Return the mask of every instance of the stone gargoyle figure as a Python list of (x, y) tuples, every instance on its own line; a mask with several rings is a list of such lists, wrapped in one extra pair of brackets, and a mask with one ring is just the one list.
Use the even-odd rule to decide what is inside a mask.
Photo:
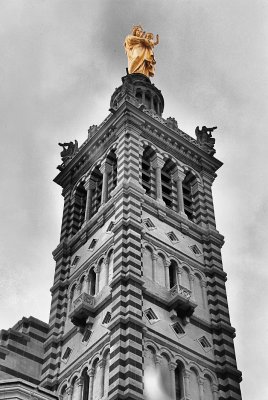
[(215, 139), (213, 138), (212, 137), (212, 132), (218, 128), (216, 127), (208, 128), (205, 126), (204, 125), (200, 131), (199, 126), (197, 126), (195, 130), (197, 141), (205, 151), (206, 151), (210, 154), (214, 154), (215, 152), (214, 147), (215, 143)]
[(154, 54), (153, 50), (155, 45), (159, 44), (159, 35), (156, 35), (156, 40), (154, 40), (154, 35), (151, 33), (146, 33), (140, 25), (133, 26), (131, 34), (126, 37), (124, 45), (128, 60), (128, 73), (131, 74), (136, 73), (140, 73), (149, 77), (153, 77), (155, 72), (155, 63)]
[(78, 143), (76, 139), (75, 142), (62, 143), (58, 143), (59, 146), (63, 147), (63, 149), (60, 154), (62, 159), (63, 164), (64, 163), (68, 160), (72, 158), (76, 153), (78, 149)]

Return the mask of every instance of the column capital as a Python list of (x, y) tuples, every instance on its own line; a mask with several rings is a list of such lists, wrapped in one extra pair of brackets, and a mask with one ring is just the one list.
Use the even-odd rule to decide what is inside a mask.
[(98, 366), (101, 368), (105, 368), (106, 362), (106, 360), (105, 359), (101, 359), (100, 361), (99, 359)]
[(201, 285), (204, 289), (207, 285), (207, 282), (203, 279), (201, 281)]
[(155, 363), (157, 364), (161, 364), (162, 358), (162, 356), (160, 355), (156, 355), (155, 358)]
[(178, 264), (176, 268), (177, 274), (182, 274), (182, 267), (179, 265)]
[(195, 275), (192, 273), (189, 274), (189, 279), (190, 281), (194, 281), (195, 279)]
[(187, 379), (190, 379), (191, 373), (190, 371), (185, 369), (183, 372), (183, 376)]
[(86, 189), (87, 191), (91, 189), (94, 189), (96, 186), (96, 182), (89, 178), (88, 177), (84, 184), (85, 191)]
[(183, 170), (183, 169), (177, 166), (176, 167), (172, 174), (172, 179), (173, 177), (174, 181), (181, 181), (181, 183), (184, 179), (186, 175)]
[(70, 387), (67, 387), (66, 391), (67, 395), (71, 395), (73, 392), (73, 386), (68, 386)]
[(198, 382), (199, 386), (203, 386), (204, 384), (204, 378), (203, 377), (199, 377), (198, 380)]
[(212, 388), (212, 392), (214, 393), (218, 392), (218, 385), (216, 383), (212, 383), (211, 388)]
[(158, 258), (158, 257), (157, 253), (153, 252), (152, 255), (152, 260), (157, 260)]
[(76, 385), (78, 386), (82, 386), (83, 385), (83, 381), (84, 381), (83, 377), (80, 376), (76, 381)]
[(151, 160), (151, 165), (154, 169), (158, 168), (162, 169), (165, 163), (163, 159), (163, 156), (159, 154), (156, 154)]
[(94, 376), (95, 372), (95, 368), (92, 367), (92, 368), (87, 371), (87, 373), (90, 378)]
[(104, 172), (108, 172), (107, 173), (111, 172), (112, 168), (112, 165), (108, 162), (106, 161), (108, 160), (104, 160), (101, 162), (101, 166), (99, 168), (101, 173), (104, 174)]
[(171, 260), (169, 259), (165, 259), (164, 261), (164, 265), (165, 267), (169, 267), (171, 264)]
[(100, 265), (96, 265), (94, 268), (94, 272), (97, 273), (101, 272), (100, 271)]
[(170, 362), (169, 365), (169, 369), (170, 371), (174, 371), (176, 369), (177, 365), (177, 363), (175, 362)]

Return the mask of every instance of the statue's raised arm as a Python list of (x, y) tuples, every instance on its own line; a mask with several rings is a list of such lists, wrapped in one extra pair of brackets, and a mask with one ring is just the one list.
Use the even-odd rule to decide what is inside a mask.
[(151, 33), (145, 33), (140, 25), (132, 27), (132, 33), (126, 37), (124, 45), (128, 60), (128, 73), (131, 74), (136, 73), (140, 73), (150, 77), (154, 76), (156, 62), (155, 62), (153, 50), (154, 46), (159, 43), (159, 38), (157, 34), (157, 41), (154, 41), (154, 35)]

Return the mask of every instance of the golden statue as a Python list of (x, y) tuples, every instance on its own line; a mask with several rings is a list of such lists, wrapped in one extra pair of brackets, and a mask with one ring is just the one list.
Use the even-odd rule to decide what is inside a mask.
[(141, 26), (137, 25), (132, 27), (132, 33), (126, 37), (124, 45), (125, 45), (125, 49), (128, 59), (128, 74), (139, 73), (143, 74), (150, 78), (154, 76), (156, 62), (154, 58), (154, 54), (153, 50), (155, 45), (159, 44), (159, 35), (156, 35), (156, 41), (154, 41), (154, 36), (152, 33), (148, 33), (144, 32)]

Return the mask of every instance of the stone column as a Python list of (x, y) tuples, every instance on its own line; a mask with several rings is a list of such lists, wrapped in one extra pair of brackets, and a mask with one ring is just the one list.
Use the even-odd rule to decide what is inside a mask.
[(96, 266), (95, 266), (94, 270), (96, 274), (95, 292), (96, 295), (99, 291), (99, 284), (100, 270), (100, 266), (98, 265)]
[(87, 192), (86, 206), (85, 215), (85, 221), (87, 221), (90, 219), (91, 215), (92, 203), (93, 191), (96, 187), (96, 182), (90, 179), (89, 179), (85, 182), (84, 186)]
[(82, 286), (81, 283), (78, 283), (76, 287), (76, 297), (77, 297), (81, 294), (81, 290)]
[(79, 389), (78, 392), (78, 399), (81, 400), (82, 400), (83, 392), (83, 378), (81, 377), (79, 378), (78, 378), (75, 384), (77, 385)]
[(102, 190), (101, 201), (101, 205), (103, 205), (107, 202), (108, 198), (108, 176), (112, 169), (112, 166), (106, 161), (105, 161), (101, 164), (100, 169), (100, 171), (103, 175)]
[(71, 386), (70, 386), (66, 389), (67, 397), (68, 395), (68, 400), (72, 400), (73, 387)]
[(195, 300), (194, 284), (195, 277), (191, 272), (189, 275), (190, 287), (190, 289), (192, 293), (191, 294), (191, 298), (194, 302)]
[(89, 389), (88, 400), (93, 400), (93, 388), (94, 376), (95, 370), (96, 369), (92, 368), (88, 371), (89, 381)]
[(178, 286), (180, 286), (182, 281), (182, 277), (181, 279), (182, 273), (182, 268), (179, 266), (177, 266), (177, 278)]
[(89, 275), (87, 275), (85, 279), (86, 279), (86, 293), (89, 294), (90, 293), (90, 289), (91, 281)]
[(199, 377), (198, 381), (199, 387), (199, 394), (200, 400), (205, 400), (204, 397), (204, 379), (200, 377)]
[(103, 359), (99, 361), (98, 366), (100, 367), (101, 371), (101, 389), (100, 387), (101, 397), (100, 395), (101, 399), (104, 395), (104, 391), (105, 377), (105, 369), (106, 361), (107, 360)]
[(213, 382), (212, 386), (213, 400), (218, 400), (218, 385), (214, 383)]
[(172, 362), (170, 362), (169, 367), (170, 372), (171, 376), (171, 398), (172, 400), (176, 400), (176, 387), (175, 374), (175, 370), (177, 366), (177, 364)]
[(156, 200), (163, 204), (165, 204), (162, 198), (162, 187), (161, 174), (161, 170), (163, 167), (165, 163), (162, 156), (160, 155), (155, 155), (151, 162), (152, 167), (155, 169), (156, 181)]
[(183, 374), (184, 384), (184, 394), (185, 400), (190, 400), (190, 375), (191, 375), (189, 371), (185, 370)]
[(185, 214), (184, 207), (183, 190), (182, 183), (186, 175), (183, 172), (179, 167), (176, 167), (176, 170), (173, 172), (172, 177), (176, 183), (177, 189), (177, 210), (180, 215), (187, 218), (187, 215)]
[(157, 355), (156, 354), (155, 359), (156, 370), (159, 375), (160, 378), (161, 372), (161, 365), (162, 357), (161, 355)]
[(108, 285), (109, 281), (109, 259), (106, 257), (103, 262), (104, 262), (105, 276), (105, 284)]
[(169, 271), (169, 267), (171, 263), (171, 261), (170, 260), (166, 260), (164, 261), (165, 273), (165, 285), (167, 289), (170, 289), (170, 282)]
[(156, 261), (158, 257), (156, 253), (153, 252), (152, 255), (152, 280), (155, 281), (156, 281)]
[(201, 280), (202, 291), (203, 305), (206, 310), (207, 308), (207, 300), (206, 285), (207, 285), (205, 280)]

